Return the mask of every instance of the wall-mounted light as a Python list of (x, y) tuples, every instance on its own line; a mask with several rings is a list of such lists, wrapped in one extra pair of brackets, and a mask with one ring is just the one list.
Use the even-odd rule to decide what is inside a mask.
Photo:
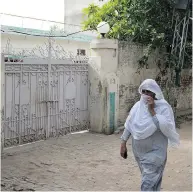
[(104, 39), (105, 35), (106, 34), (109, 32), (110, 28), (109, 24), (106, 22), (100, 22), (97, 27), (97, 31), (101, 34)]

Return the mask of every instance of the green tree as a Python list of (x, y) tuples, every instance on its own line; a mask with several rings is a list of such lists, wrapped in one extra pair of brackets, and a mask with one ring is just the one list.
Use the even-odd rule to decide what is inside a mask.
[(103, 5), (100, 9), (97, 5), (91, 4), (83, 10), (83, 13), (88, 16), (88, 19), (83, 23), (84, 29), (95, 29), (100, 21), (104, 21), (108, 22), (111, 28), (110, 32), (108, 34), (108, 38), (117, 38), (120, 40), (128, 40), (132, 39), (135, 42), (141, 43), (147, 45), (153, 42), (158, 46), (163, 40), (165, 31), (171, 28), (172, 25), (173, 3), (165, 0), (111, 0)]
[[(175, 19), (173, 15), (174, 0), (111, 0), (105, 4), (101, 7), (94, 4), (90, 4), (87, 8), (83, 9), (83, 13), (87, 16), (87, 20), (83, 22), (83, 29), (85, 30), (92, 29), (90, 30), (96, 29), (100, 21), (105, 21), (109, 23), (111, 29), (107, 35), (108, 38), (112, 38), (121, 40), (126, 41), (130, 41), (138, 43), (147, 46), (147, 50), (145, 55), (139, 60), (139, 65), (143, 66), (147, 63), (148, 57), (152, 51), (156, 48), (166, 47), (169, 54), (170, 52), (172, 41)], [(189, 58), (191, 58), (191, 54), (188, 54)], [(175, 62), (170, 62), (174, 65)], [(192, 36), (192, 33), (189, 35)], [(192, 37), (190, 41), (192, 41)]]

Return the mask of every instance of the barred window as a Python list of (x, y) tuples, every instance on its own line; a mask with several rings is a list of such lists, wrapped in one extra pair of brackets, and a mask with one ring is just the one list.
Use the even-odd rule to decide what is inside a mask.
[(86, 55), (86, 51), (83, 49), (77, 49), (77, 55), (85, 56)]

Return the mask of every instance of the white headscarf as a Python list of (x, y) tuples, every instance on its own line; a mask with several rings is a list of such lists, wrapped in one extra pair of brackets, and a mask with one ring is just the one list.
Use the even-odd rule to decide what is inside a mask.
[(137, 140), (144, 139), (152, 135), (157, 129), (157, 128), (152, 119), (152, 117), (150, 113), (149, 114), (148, 106), (144, 100), (143, 93), (142, 95), (142, 90), (148, 90), (156, 94), (155, 107), (154, 109), (156, 113), (156, 116), (159, 122), (159, 125), (160, 129), (164, 135), (168, 137), (169, 143), (170, 145), (174, 146), (178, 146), (179, 144), (179, 135), (176, 131), (174, 118), (173, 111), (171, 107), (165, 99), (160, 88), (156, 82), (155, 80), (149, 79), (145, 79), (147, 80), (143, 81), (139, 88), (139, 92), (141, 95), (141, 99), (135, 104), (131, 110), (129, 115), (125, 123), (125, 128), (132, 134), (133, 138)]

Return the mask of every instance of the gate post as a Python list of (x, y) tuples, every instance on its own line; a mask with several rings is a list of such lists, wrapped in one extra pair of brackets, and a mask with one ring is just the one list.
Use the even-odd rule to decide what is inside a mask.
[(51, 100), (50, 96), (51, 98), (50, 93), (50, 85), (51, 81), (50, 83), (51, 79), (50, 81), (51, 71), (51, 66), (52, 54), (51, 56), (52, 42), (51, 37), (49, 37), (48, 40), (48, 59), (47, 57), (48, 61), (48, 80), (47, 99), (46, 104), (47, 102), (47, 123), (48, 125), (45, 131), (46, 137), (46, 139), (49, 138), (50, 134), (50, 130), (51, 132), (50, 127), (50, 100)]
[(4, 127), (5, 116), (4, 112), (5, 106), (4, 100), (5, 94), (5, 67), (4, 54), (1, 54), (1, 149), (3, 152), (4, 144), (4, 129), (5, 125)]
[(119, 103), (119, 80), (116, 75), (118, 63), (118, 44), (117, 40), (103, 39), (97, 39), (92, 41), (90, 45), (91, 51), (91, 60), (89, 64), (89, 81), (90, 85), (89, 94), (89, 104), (90, 126), (90, 131), (95, 132), (108, 134), (112, 134), (116, 130), (117, 126), (118, 113)]

